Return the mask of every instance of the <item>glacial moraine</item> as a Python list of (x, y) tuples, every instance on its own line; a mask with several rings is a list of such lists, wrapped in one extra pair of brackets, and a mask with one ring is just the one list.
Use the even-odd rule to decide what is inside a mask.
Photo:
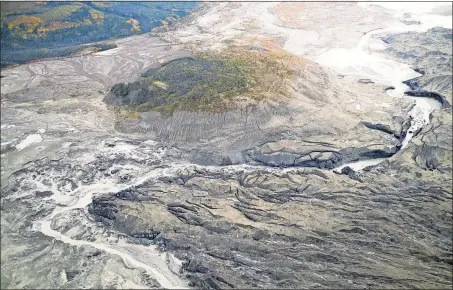
[[(413, 6), (406, 2), (400, 9), (410, 15), (376, 6), (390, 3), (229, 3), (204, 3), (205, 9), (174, 30), (163, 29), (157, 35), (169, 42), (145, 34), (115, 41), (117, 48), (84, 56), (40, 61), (2, 71), (2, 142), (2, 163), (1, 226), (2, 242), (2, 288), (223, 288), (451, 288), (452, 254), (452, 107), (431, 111), (421, 110), (413, 116), (424, 121), (417, 135), (407, 137), (411, 126), (408, 112), (418, 107), (402, 82), (419, 76), (422, 89), (442, 95), (451, 104), (451, 86), (447, 84), (451, 44), (451, 31), (438, 28), (394, 34), (385, 27), (421, 28), (428, 21), (442, 22), (438, 14), (449, 13), (441, 5), (429, 13), (418, 10), (433, 3)], [(162, 68), (175, 65), (170, 71), (182, 72), (177, 67), (196, 55), (218, 55), (223, 51), (235, 51), (239, 46), (247, 56), (272, 54), (282, 68), (259, 80), (271, 80), (270, 94), (254, 99), (248, 90), (236, 92), (229, 81), (243, 80), (215, 73), (219, 59), (207, 61), (212, 78), (227, 82), (215, 92), (233, 92), (234, 106), (219, 111), (177, 105), (168, 115), (155, 110), (155, 103), (141, 111), (127, 104), (105, 105), (110, 89), (120, 83), (135, 85), (146, 79), (152, 88), (145, 95), (168, 104), (187, 96), (192, 84), (178, 83), (181, 94), (166, 98), (174, 84)], [(316, 61), (339, 52), (353, 55), (342, 60), (358, 66), (332, 68)], [(34, 133), (43, 139), (18, 151), (16, 146)], [(382, 27), (392, 34), (386, 43), (381, 40)], [(385, 161), (373, 166), (362, 167), (381, 160), (373, 158), (386, 156)], [(285, 87), (274, 77), (284, 74)], [(191, 67), (203, 67), (207, 62), (197, 61)], [(197, 93), (209, 96), (209, 87)], [(135, 96), (126, 94), (128, 100), (136, 101)], [(404, 138), (410, 141), (401, 149)], [(232, 65), (226, 71), (237, 72)], [(255, 64), (260, 58), (247, 60)]]

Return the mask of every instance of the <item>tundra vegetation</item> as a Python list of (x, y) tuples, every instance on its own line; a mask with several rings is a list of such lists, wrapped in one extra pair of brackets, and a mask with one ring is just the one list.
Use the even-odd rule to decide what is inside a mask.
[(219, 113), (232, 109), (237, 101), (253, 101), (258, 102), (270, 97), (285, 96), (286, 84), (285, 80), (293, 76), (294, 72), (289, 64), (291, 59), (288, 55), (271, 52), (259, 52), (249, 51), (239, 48), (220, 54), (198, 54), (191, 57), (180, 58), (169, 62), (159, 67), (147, 70), (140, 79), (132, 83), (121, 83), (114, 85), (106, 99), (107, 103), (124, 106), (137, 112), (158, 111), (164, 116), (170, 116), (176, 111), (201, 111)]

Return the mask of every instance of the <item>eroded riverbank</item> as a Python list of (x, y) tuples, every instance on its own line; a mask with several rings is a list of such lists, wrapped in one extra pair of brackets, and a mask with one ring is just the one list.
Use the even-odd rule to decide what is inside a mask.
[[(413, 129), (408, 123), (403, 81), (419, 76), (409, 65), (386, 57), (378, 37), (391, 31), (375, 30), (379, 24), (389, 25), (387, 12), (362, 10), (356, 3), (292, 3), (288, 4), (270, 3), (216, 3), (212, 11), (172, 34), (176, 43), (171, 45), (145, 35), (119, 41), (117, 49), (72, 59), (49, 61), (11, 69), (2, 80), (2, 139), (19, 141), (4, 145), (16, 145), (38, 131), (42, 140), (4, 152), (15, 164), (2, 164), (2, 181), (7, 167), (13, 173), (2, 187), (2, 286), (9, 287), (171, 288), (193, 287), (200, 288), (328, 287), (337, 288), (389, 287), (402, 288), (418, 287), (435, 288), (451, 287), (451, 163), (451, 111), (447, 108), (433, 112), (431, 124), (426, 124), (432, 109), (419, 103), (412, 108), (413, 122), (424, 126), (417, 136), (405, 135), (406, 145), (396, 154), (403, 132)], [(281, 53), (280, 49), (301, 47), (302, 65), (294, 67), (300, 70), (289, 83), (291, 97), (256, 105), (244, 102), (233, 112), (218, 114), (181, 111), (166, 119), (153, 111), (117, 125), (102, 100), (111, 86), (119, 82), (133, 81), (148, 68), (193, 53), (182, 49), (183, 39), (198, 40), (205, 49), (211, 40), (217, 50), (230, 41), (241, 41), (254, 52), (264, 50)], [(352, 48), (342, 53), (360, 55), (367, 61), (353, 67), (320, 65), (310, 61), (317, 45), (336, 49), (332, 34), (313, 39), (314, 46), (293, 41), (321, 24), (351, 37), (344, 37)], [(316, 17), (327, 10), (339, 14), (346, 6), (351, 15), (342, 15), (319, 22)], [(327, 169), (347, 165), (361, 172), (357, 175), (334, 173)], [(261, 14), (272, 14), (262, 32), (253, 20)], [(314, 26), (301, 28), (294, 22), (300, 12)], [(361, 170), (364, 166), (377, 164), (379, 155), (393, 156), (377, 166)], [(362, 23), (355, 28), (363, 32), (349, 34), (351, 23)], [(32, 121), (22, 124), (15, 118), (17, 114)], [(76, 93), (88, 96), (82, 100), (70, 95)], [(43, 80), (53, 82), (51, 86), (38, 85)], [(354, 159), (367, 159), (356, 164), (348, 164)], [(395, 88), (384, 93), (384, 88), (391, 85)], [(62, 66), (67, 73), (60, 77)], [(18, 273), (3, 277), (4, 273)]]

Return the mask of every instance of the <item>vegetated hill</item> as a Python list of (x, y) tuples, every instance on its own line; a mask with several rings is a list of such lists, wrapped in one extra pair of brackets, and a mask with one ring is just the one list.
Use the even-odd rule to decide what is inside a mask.
[(193, 2), (67, 2), (1, 2), (1, 66), (17, 63), (23, 63), (34, 59), (47, 57), (64, 56), (85, 48), (76, 47), (82, 44), (96, 42), (114, 38), (124, 37), (140, 33), (148, 32), (155, 27), (168, 24), (185, 15), (197, 4)]
[[(167, 117), (177, 110), (220, 112), (226, 111), (234, 105), (236, 97), (240, 96), (252, 100), (259, 101), (271, 95), (282, 93), (284, 89), (284, 80), (292, 75), (292, 70), (284, 65), (282, 61), (277, 61), (275, 55), (268, 53), (264, 54), (242, 51), (242, 53), (228, 53), (224, 51), (223, 55), (208, 54), (182, 58), (171, 61), (158, 68), (152, 68), (142, 74), (142, 78), (132, 83), (121, 83), (113, 86), (105, 100), (108, 104), (124, 106), (142, 112), (157, 110)], [(278, 82), (281, 86), (273, 86)]]

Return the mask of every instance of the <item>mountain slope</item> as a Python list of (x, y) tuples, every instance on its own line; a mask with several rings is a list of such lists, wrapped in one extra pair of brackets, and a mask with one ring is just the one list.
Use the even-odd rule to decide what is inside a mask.
[(5, 2), (1, 4), (1, 44), (2, 48), (1, 59), (2, 66), (17, 63), (21, 63), (40, 58), (69, 55), (74, 52), (74, 47), (82, 44), (129, 36), (150, 31), (155, 27), (168, 24), (182, 16), (186, 15), (190, 9), (194, 7), (196, 3), (180, 3), (142, 2), (138, 3), (124, 2), (112, 2), (108, 3), (94, 2)]

